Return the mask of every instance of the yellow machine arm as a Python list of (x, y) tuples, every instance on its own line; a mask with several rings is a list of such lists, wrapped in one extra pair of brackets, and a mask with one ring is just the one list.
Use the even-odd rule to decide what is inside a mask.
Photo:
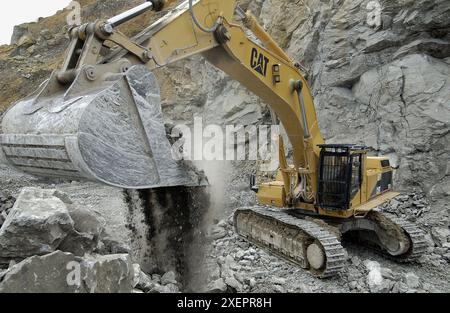
[[(146, 29), (131, 40), (106, 23), (98, 22), (93, 40), (111, 41), (120, 46), (100, 60), (96, 59), (97, 63), (109, 63), (125, 58), (136, 64), (145, 64), (150, 69), (158, 68), (200, 53), (211, 63), (232, 77), (266, 102), (276, 114), (285, 129), (293, 148), (294, 169), (281, 169), (289, 173), (284, 175), (287, 198), (293, 197), (292, 183), (298, 186), (303, 178), (307, 183), (308, 195), (306, 201), (313, 204), (317, 183), (317, 175), (316, 171), (319, 154), (319, 145), (324, 143), (319, 128), (312, 96), (306, 80), (302, 75), (298, 64), (294, 63), (257, 22), (250, 13), (243, 12), (234, 0), (198, 0), (196, 1), (185, 1), (160, 20)], [(251, 30), (258, 40), (251, 39), (245, 30)]]

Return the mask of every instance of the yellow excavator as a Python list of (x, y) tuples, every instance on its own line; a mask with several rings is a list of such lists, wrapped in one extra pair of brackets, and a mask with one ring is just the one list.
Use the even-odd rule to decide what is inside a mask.
[[(283, 139), (279, 140), (279, 168), (272, 181), (259, 182), (254, 186), (259, 204), (249, 208), (239, 208), (234, 215), (236, 232), (252, 242), (310, 271), (318, 277), (329, 277), (337, 274), (346, 266), (346, 253), (341, 244), (342, 236), (347, 234), (399, 261), (413, 261), (427, 249), (423, 232), (413, 224), (382, 212), (376, 208), (399, 195), (392, 190), (393, 170), (387, 157), (368, 157), (368, 148), (356, 145), (327, 145), (321, 136), (312, 95), (300, 64), (294, 62), (276, 43), (250, 13), (242, 10), (235, 0), (188, 0), (171, 7), (173, 1), (151, 0), (107, 20), (85, 24), (70, 29), (71, 40), (64, 62), (35, 93), (11, 107), (3, 117), (0, 139), (0, 159), (12, 166), (31, 174), (57, 177), (86, 179), (122, 188), (143, 189), (176, 186), (201, 186), (208, 183), (204, 176), (187, 162), (174, 160), (171, 156), (171, 146), (167, 138), (160, 102), (160, 91), (152, 70), (198, 54), (239, 82), (267, 103), (282, 124), (292, 146), (293, 164), (288, 164)], [(167, 10), (167, 14), (131, 39), (118, 31), (117, 27), (150, 10)]]

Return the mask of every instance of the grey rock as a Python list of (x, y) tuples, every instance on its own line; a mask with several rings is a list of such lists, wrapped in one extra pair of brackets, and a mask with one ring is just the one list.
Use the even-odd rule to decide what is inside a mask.
[(173, 284), (169, 284), (165, 286), (159, 284), (155, 284), (155, 286), (148, 292), (153, 293), (179, 293), (179, 289), (177, 285)]
[(147, 274), (142, 271), (139, 264), (133, 264), (134, 273), (133, 284), (133, 288), (138, 289), (144, 291), (149, 291), (153, 288), (155, 284), (152, 280)]
[[(105, 221), (100, 214), (86, 208), (71, 206), (70, 205), (69, 210), (70, 215), (74, 221), (74, 230), (70, 232), (61, 244), (59, 248), (64, 251), (74, 253), (75, 255), (82, 256), (86, 253), (92, 253), (97, 247), (99, 243), (100, 237), (104, 229)], [(127, 251), (117, 249), (112, 253), (127, 253)]]
[(162, 276), (161, 281), (162, 285), (175, 284), (177, 284), (177, 281), (175, 272), (171, 271), (169, 271)]
[(384, 31), (382, 32), (377, 32), (373, 34), (367, 39), (366, 46), (364, 50), (365, 53), (371, 53), (380, 51), (390, 47), (397, 46), (405, 39), (404, 35), (401, 36), (391, 31)]
[(443, 247), (443, 245), (449, 242), (450, 242), (450, 229), (441, 227), (433, 227), (431, 231), (431, 234), (432, 238), (437, 246), (439, 247)]
[(97, 212), (93, 211), (89, 209), (77, 206), (75, 207), (70, 207), (69, 212), (71, 216), (74, 221), (74, 227), (77, 232), (90, 236), (93, 240), (99, 237), (104, 229), (105, 225), (105, 221), (103, 217)]
[(420, 287), (420, 280), (418, 276), (413, 273), (410, 272), (404, 275), (404, 281), (408, 287), (412, 289), (416, 289)]
[(49, 40), (52, 39), (53, 36), (51, 32), (47, 29), (42, 29), (40, 32), (40, 36), (42, 36), (45, 40)]
[(169, 291), (167, 287), (165, 286), (163, 286), (159, 284), (155, 284), (151, 289), (149, 292), (150, 293), (169, 293)]
[(409, 291), (409, 287), (404, 283), (400, 281), (395, 283), (392, 289), (392, 293), (407, 293)]
[(277, 293), (286, 293), (286, 289), (283, 286), (279, 285), (275, 285), (274, 287), (274, 291)]
[(152, 277), (152, 281), (153, 281), (160, 284), (161, 282), (161, 275), (155, 274), (153, 274)]
[(36, 188), (24, 188), (20, 194), (14, 206), (0, 230), (0, 257), (5, 258), (25, 258), (34, 255), (44, 255), (55, 251), (68, 234), (73, 230), (74, 222), (71, 217), (68, 210), (67, 204), (59, 192), (52, 190), (44, 190)]
[(245, 254), (246, 253), (242, 250), (240, 250), (235, 254), (235, 258), (239, 260), (243, 258)]
[(438, 255), (444, 255), (447, 251), (449, 249), (442, 247), (443, 248), (437, 247), (439, 248), (435, 248), (433, 252)]
[(286, 283), (286, 279), (278, 277), (273, 277), (272, 279), (271, 277), (271, 282), (276, 285), (285, 285)]
[(394, 280), (395, 278), (394, 272), (390, 269), (388, 268), (382, 267), (380, 271), (383, 278), (390, 280)]
[(180, 290), (177, 284), (170, 283), (165, 286), (167, 289), (167, 293), (180, 293)]
[(445, 253), (447, 254), (443, 255), (443, 257), (446, 261), (450, 263), (450, 253)]
[(387, 279), (383, 279), (383, 281), (379, 284), (370, 286), (370, 291), (373, 293), (386, 293), (390, 292), (395, 284), (395, 283)]
[[(4, 275), (0, 283), (0, 293), (82, 293), (86, 292), (85, 288), (82, 282), (81, 259), (69, 253), (65, 253), (60, 251), (57, 251), (44, 256), (34, 256), (26, 259), (8, 269)], [(75, 271), (79, 269), (78, 273)]]
[(215, 227), (210, 227), (206, 235), (207, 238), (214, 240), (216, 240), (224, 238), (228, 234), (227, 230), (223, 228), (218, 226), (213, 226)]
[(13, 33), (11, 39), (11, 45), (15, 45), (19, 43), (19, 41), (22, 37), (28, 33), (28, 26), (25, 24), (20, 25), (14, 26)]
[(134, 271), (133, 264), (129, 255), (125, 254), (117, 254), (119, 255), (95, 256), (86, 256), (83, 262), (83, 266), (85, 273), (84, 281), (87, 291), (91, 293), (131, 293), (133, 289)]
[(394, 54), (393, 58), (395, 59), (403, 57), (409, 54), (420, 53), (425, 53), (430, 55), (436, 58), (442, 59), (450, 56), (450, 42), (445, 41), (440, 39), (424, 38), (425, 39), (420, 39), (413, 41), (402, 47)]
[(243, 285), (233, 277), (227, 277), (225, 280), (225, 284), (232, 288), (238, 292), (242, 292), (243, 290)]
[(217, 225), (217, 227), (226, 228), (229, 226), (227, 222), (225, 220), (221, 220)]
[(208, 284), (207, 291), (213, 293), (223, 293), (227, 291), (228, 289), (227, 285), (222, 278), (220, 278)]
[(361, 265), (361, 261), (359, 257), (355, 256), (354, 255), (351, 259), (352, 264), (357, 267), (359, 267)]
[(105, 254), (126, 254), (131, 252), (131, 247), (122, 242), (113, 239), (107, 238), (102, 238), (102, 241), (104, 245)]
[(381, 267), (379, 263), (378, 262), (366, 260), (364, 263), (365, 266), (369, 272), (366, 279), (368, 285), (372, 293), (373, 292), (381, 292), (386, 286), (387, 285), (383, 282), (385, 281), (381, 273)]

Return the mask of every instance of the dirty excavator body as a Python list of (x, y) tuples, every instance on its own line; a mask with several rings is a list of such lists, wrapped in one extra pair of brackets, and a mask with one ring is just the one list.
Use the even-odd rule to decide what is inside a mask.
[(237, 233), (252, 242), (322, 277), (334, 276), (345, 266), (345, 251), (341, 243), (343, 234), (352, 234), (363, 243), (372, 245), (392, 258), (401, 261), (415, 260), (425, 249), (424, 234), (414, 225), (380, 211), (376, 208), (397, 196), (392, 186), (393, 170), (387, 158), (369, 156), (367, 147), (352, 145), (326, 145), (320, 133), (312, 95), (300, 64), (294, 62), (272, 39), (249, 12), (244, 12), (234, 0), (187, 0), (169, 10), (166, 15), (134, 37), (128, 38), (117, 30), (118, 26), (147, 11), (167, 9), (172, 1), (152, 0), (110, 19), (74, 27), (70, 31), (71, 42), (64, 62), (34, 94), (12, 106), (3, 117), (0, 139), (0, 159), (12, 166), (32, 174), (68, 178), (83, 178), (123, 188), (141, 189), (177, 186), (201, 186), (207, 183), (205, 177), (188, 162), (175, 160), (167, 137), (160, 102), (160, 91), (152, 70), (198, 54), (242, 84), (267, 103), (283, 126), (292, 146), (293, 164), (288, 164), (283, 139), (279, 138), (279, 168), (271, 181), (253, 179), (258, 196), (259, 206), (238, 209), (235, 214), (235, 225)]

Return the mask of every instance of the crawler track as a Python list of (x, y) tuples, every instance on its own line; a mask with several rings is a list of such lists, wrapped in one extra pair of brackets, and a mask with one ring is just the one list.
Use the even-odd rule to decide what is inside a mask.
[(410, 242), (410, 247), (409, 251), (405, 254), (398, 256), (393, 256), (387, 253), (383, 250), (380, 251), (387, 257), (392, 260), (399, 262), (413, 262), (420, 258), (426, 251), (428, 247), (427, 243), (425, 239), (425, 234), (419, 227), (412, 223), (398, 217), (392, 214), (387, 213), (378, 211), (375, 211), (371, 213), (377, 215), (389, 220), (393, 223), (398, 227), (403, 230)]
[[(285, 212), (265, 207), (248, 208), (238, 209), (235, 214), (234, 219), (237, 233), (253, 243), (281, 257), (286, 260), (301, 266), (302, 268), (309, 269), (312, 274), (321, 278), (325, 278), (335, 276), (344, 268), (346, 260), (345, 255), (345, 251), (336, 235), (331, 232), (322, 226), (311, 221), (300, 219), (292, 216)], [(320, 247), (325, 256), (325, 264), (319, 269), (314, 269), (310, 266), (306, 255), (306, 251), (309, 245), (314, 243)]]

